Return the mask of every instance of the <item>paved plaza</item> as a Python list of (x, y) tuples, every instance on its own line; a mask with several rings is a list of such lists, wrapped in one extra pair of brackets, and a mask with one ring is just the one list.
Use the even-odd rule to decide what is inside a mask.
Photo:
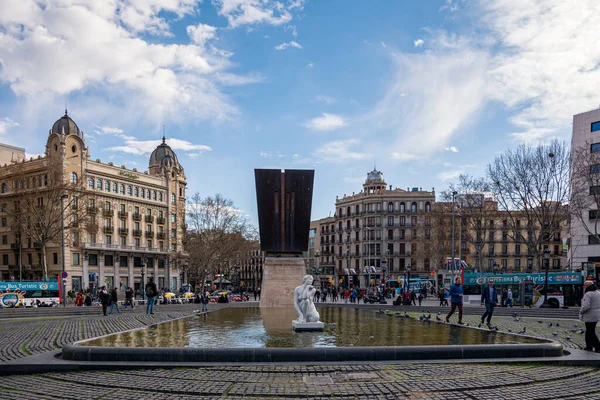
[[(223, 399), (505, 399), (600, 399), (600, 368), (588, 366), (572, 366), (526, 363), (471, 363), (437, 364), (420, 363), (406, 364), (382, 363), (350, 364), (346, 363), (306, 365), (295, 363), (271, 365), (218, 365), (176, 368), (63, 372), (50, 372), (32, 375), (0, 376), (0, 396), (7, 398), (38, 399)], [(4, 363), (21, 362), (29, 357), (55, 351), (65, 344), (86, 338), (142, 327), (192, 314), (196, 311), (195, 305), (161, 306), (154, 315), (146, 315), (141, 307), (118, 314), (104, 317), (95, 309), (93, 315), (20, 319), (3, 319), (0, 309), (0, 360)], [(502, 331), (518, 332), (525, 327), (528, 334), (558, 340), (568, 349), (576, 349), (583, 345), (582, 322), (570, 319), (560, 319), (556, 319), (496, 317), (493, 322)], [(464, 320), (471, 325), (478, 325), (478, 315), (466, 315)], [(422, 315), (424, 311), (413, 309), (412, 318)], [(398, 318), (393, 309), (385, 318)], [(424, 328), (428, 325), (437, 322), (423, 322)], [(376, 312), (377, 307), (367, 307)]]

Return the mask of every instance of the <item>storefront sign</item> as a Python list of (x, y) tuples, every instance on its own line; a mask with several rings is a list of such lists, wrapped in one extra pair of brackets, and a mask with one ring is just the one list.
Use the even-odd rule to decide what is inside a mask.
[(136, 175), (130, 172), (126, 171), (119, 171), (119, 174), (122, 176), (132, 179), (139, 179), (139, 176)]

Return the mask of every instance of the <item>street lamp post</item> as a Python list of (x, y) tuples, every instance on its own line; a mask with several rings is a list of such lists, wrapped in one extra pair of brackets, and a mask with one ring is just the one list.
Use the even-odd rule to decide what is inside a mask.
[(381, 296), (380, 303), (382, 304), (386, 304), (385, 295), (385, 284), (386, 278), (385, 280), (386, 274), (386, 269), (387, 261), (388, 260), (384, 259), (381, 262), (382, 266), (381, 271), (382, 269), (382, 274), (381, 285), (382, 289), (381, 290), (382, 298)]
[(451, 236), (452, 244), (451, 242), (452, 262), (451, 264), (452, 268), (452, 282), (454, 282), (455, 257), (455, 222), (454, 211), (455, 197), (457, 193), (458, 192), (454, 191), (452, 193), (452, 229)]
[(480, 266), (481, 256), (480, 252), (481, 250), (481, 243), (478, 242), (476, 245), (477, 255), (477, 262), (476, 264), (478, 272), (481, 271), (481, 264)]
[(142, 268), (141, 273), (142, 280), (141, 285), (141, 295), (143, 301), (145, 297), (145, 273), (146, 275), (145, 268), (145, 264), (142, 264), (141, 267)]
[(68, 199), (68, 194), (64, 194), (60, 196), (61, 206), (61, 255), (62, 273), (61, 279), (62, 285), (62, 289), (63, 307), (66, 307), (66, 298), (67, 300), (66, 291), (66, 277), (64, 276), (65, 270), (65, 253), (64, 249), (65, 245), (64, 222), (64, 201), (62, 200)]
[[(410, 291), (410, 267), (411, 267), (409, 262), (406, 266), (406, 277), (407, 275), (406, 283), (407, 281), (406, 288), (406, 292), (404, 293), (409, 293)], [(410, 303), (409, 304), (410, 306)]]
[[(318, 279), (318, 277), (320, 273), (319, 264), (318, 266), (319, 261), (319, 257), (320, 253), (319, 250), (316, 250), (315, 253), (315, 272)], [(320, 280), (319, 283), (320, 285)]]
[(547, 247), (544, 251), (545, 274), (544, 289), (544, 301), (540, 308), (551, 308), (551, 306), (548, 302), (548, 275), (550, 256), (550, 251)]

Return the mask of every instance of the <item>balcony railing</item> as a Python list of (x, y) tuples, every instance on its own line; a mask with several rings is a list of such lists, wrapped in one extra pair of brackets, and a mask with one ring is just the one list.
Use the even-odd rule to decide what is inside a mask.
[(81, 244), (84, 249), (98, 250), (107, 249), (117, 251), (127, 250), (128, 251), (140, 252), (147, 253), (145, 252), (160, 253), (168, 253), (166, 248), (161, 249), (157, 248), (150, 248), (138, 246), (125, 246), (121, 245), (111, 244), (91, 243), (85, 242)]
[(133, 220), (136, 221), (141, 221), (141, 215), (138, 213), (133, 213)]
[(128, 235), (129, 229), (127, 228), (119, 228), (119, 235), (125, 236)]
[(121, 218), (127, 218), (128, 216), (128, 212), (126, 211), (119, 211), (118, 213), (118, 217)]
[(157, 239), (160, 240), (165, 240), (166, 236), (164, 232), (160, 232), (158, 233), (157, 234)]
[(133, 232), (133, 236), (136, 237), (141, 237), (142, 235), (142, 231), (138, 229), (134, 229)]
[(103, 228), (103, 232), (106, 234), (110, 234), (114, 233), (114, 227), (112, 226), (106, 226)]
[(114, 214), (114, 210), (110, 209), (104, 209), (103, 211), (103, 215), (106, 217), (112, 217)]
[(96, 207), (92, 207), (88, 206), (87, 209), (87, 213), (90, 214), (95, 214), (97, 213), (97, 209)]
[(145, 237), (151, 239), (154, 237), (154, 232), (152, 231), (146, 231), (145, 233)]
[(152, 223), (154, 221), (154, 217), (151, 215), (146, 215), (145, 218), (145, 222), (150, 223)]
[(164, 224), (165, 222), (165, 221), (164, 217), (157, 217), (157, 223), (160, 224)]

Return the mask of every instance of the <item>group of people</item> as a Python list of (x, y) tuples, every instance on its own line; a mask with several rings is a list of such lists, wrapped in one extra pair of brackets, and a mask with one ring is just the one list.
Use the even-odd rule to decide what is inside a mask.
[[(498, 303), (498, 294), (496, 288), (495, 289), (493, 279), (489, 279), (488, 283), (482, 291), (481, 300), (481, 305), (485, 305), (486, 309), (481, 318), (480, 328), (487, 321), (487, 326), (491, 328), (491, 320), (494, 310)], [(446, 322), (450, 323), (450, 318), (458, 308), (458, 324), (462, 325), (465, 323), (462, 321), (463, 311), (463, 302), (464, 292), (460, 277), (456, 277), (455, 282), (451, 287), (449, 293), (451, 308), (450, 312), (446, 315)]]
[[(118, 289), (116, 287), (110, 290), (107, 290), (106, 286), (102, 286), (98, 292), (98, 297), (102, 306), (103, 311), (103, 315), (112, 314), (114, 309), (120, 314), (121, 312), (119, 305)], [(156, 298), (159, 293), (155, 283), (154, 283), (153, 278), (149, 278), (149, 280), (145, 287), (146, 300), (146, 314), (153, 314)], [(135, 292), (132, 287), (128, 287), (125, 292), (125, 297), (124, 308), (125, 310), (129, 305), (133, 311), (135, 307), (134, 301), (135, 297)], [(86, 296), (85, 302), (86, 306), (89, 298), (89, 305), (92, 305), (91, 296), (88, 292)]]

